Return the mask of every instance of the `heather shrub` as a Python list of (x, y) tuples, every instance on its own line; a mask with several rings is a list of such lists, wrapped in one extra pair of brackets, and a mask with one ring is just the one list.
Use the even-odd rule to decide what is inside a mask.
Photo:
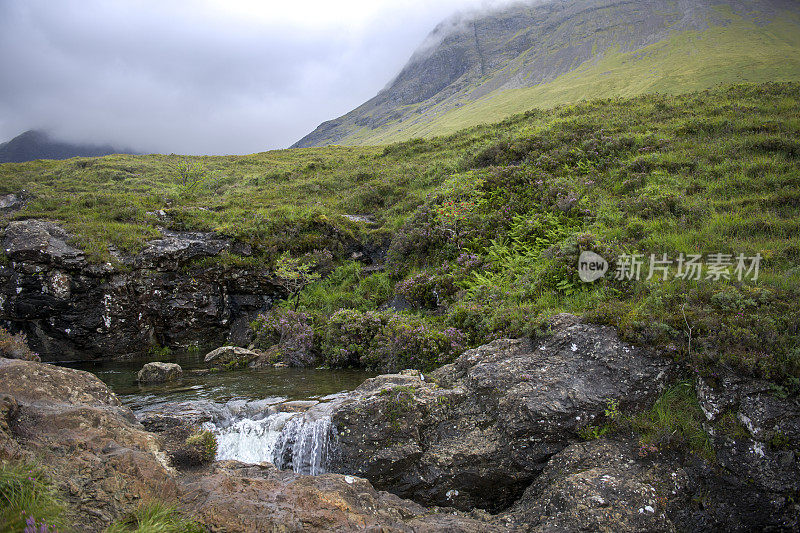
[(403, 297), (413, 306), (423, 309), (436, 309), (442, 306), (451, 299), (458, 289), (451, 273), (439, 271), (425, 271), (417, 273), (396, 284), (395, 292)]
[(11, 334), (4, 328), (0, 326), (0, 357), (12, 359), (18, 359), (34, 361), (40, 361), (38, 354), (32, 351), (28, 346), (26, 337), (24, 333)]
[(384, 314), (373, 311), (363, 312), (352, 309), (340, 309), (330, 319), (325, 326), (322, 344), (322, 352), (327, 363), (333, 367), (358, 367), (363, 366), (371, 348), (375, 337), (385, 327), (386, 319)]
[(460, 330), (451, 327), (441, 330), (418, 318), (401, 315), (395, 315), (390, 317), (385, 326), (373, 339), (373, 346), (365, 359), (366, 367), (379, 368), (392, 372), (410, 368), (428, 371), (452, 361), (466, 349), (466, 338)]
[(451, 361), (466, 349), (466, 338), (462, 332), (452, 327), (440, 329), (417, 317), (386, 312), (363, 312), (347, 309), (343, 309), (334, 314), (326, 324), (322, 349), (326, 360), (332, 367), (357, 366), (391, 372), (409, 368), (429, 370)]
[(264, 314), (259, 316), (253, 325), (256, 335), (255, 346), (262, 350), (270, 350), (276, 359), (293, 366), (303, 367), (313, 364), (316, 358), (314, 347), (314, 331), (309, 316), (304, 313), (284, 308), (277, 307)]

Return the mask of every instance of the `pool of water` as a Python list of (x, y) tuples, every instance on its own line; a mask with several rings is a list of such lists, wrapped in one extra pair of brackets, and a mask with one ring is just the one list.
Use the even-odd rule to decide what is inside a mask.
[(136, 411), (149, 410), (160, 405), (199, 401), (222, 403), (238, 400), (248, 401), (279, 398), (288, 401), (317, 399), (336, 393), (353, 390), (366, 379), (377, 374), (355, 370), (338, 370), (279, 368), (270, 368), (258, 370), (245, 369), (226, 372), (210, 372), (205, 369), (202, 354), (180, 354), (176, 356), (157, 359), (164, 362), (174, 362), (180, 364), (184, 371), (183, 379), (177, 382), (155, 385), (139, 385), (135, 377), (144, 364), (153, 360), (152, 358), (121, 361), (108, 360), (87, 362), (63, 363), (64, 366), (88, 371), (98, 376), (117, 394), (121, 401)]

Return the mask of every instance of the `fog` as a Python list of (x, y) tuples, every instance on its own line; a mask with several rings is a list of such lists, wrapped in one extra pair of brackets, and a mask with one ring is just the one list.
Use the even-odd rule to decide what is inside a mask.
[(111, 144), (145, 152), (201, 154), (242, 154), (287, 147), (324, 121), (340, 116), (372, 97), (392, 79), (437, 24), (457, 11), (487, 9), (499, 3), (476, 0), (436, 0), (339, 1), (303, 0), (282, 3), (241, 0), (0, 0), (0, 70), (0, 143), (28, 129), (44, 129), (63, 140)]

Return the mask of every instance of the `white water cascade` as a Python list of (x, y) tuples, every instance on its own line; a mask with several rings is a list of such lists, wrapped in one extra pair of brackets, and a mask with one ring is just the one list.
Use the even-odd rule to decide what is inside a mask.
[(204, 426), (214, 433), (218, 442), (217, 460), (234, 460), (247, 463), (269, 462), (281, 469), (290, 469), (300, 474), (318, 475), (327, 472), (328, 461), (335, 450), (335, 437), (327, 404), (319, 404), (304, 412), (287, 412), (281, 409), (281, 404), (269, 404), (250, 402), (244, 405), (240, 402), (228, 402), (215, 412), (211, 421)]

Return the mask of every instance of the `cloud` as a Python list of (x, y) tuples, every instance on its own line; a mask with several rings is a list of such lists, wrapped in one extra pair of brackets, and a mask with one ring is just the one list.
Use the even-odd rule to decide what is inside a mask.
[(268, 2), (249, 0), (0, 0), (0, 71), (0, 140), (8, 139), (29, 128), (45, 128), (62, 138), (85, 142), (107, 142), (144, 151), (207, 154), (251, 153), (290, 145), (325, 120), (339, 116), (374, 96), (401, 68), (416, 47), (439, 22), (457, 10), (486, 6), (479, 0), (441, 0), (434, 5), (422, 0), (365, 1), (361, 0), (295, 0), (291, 2)]

